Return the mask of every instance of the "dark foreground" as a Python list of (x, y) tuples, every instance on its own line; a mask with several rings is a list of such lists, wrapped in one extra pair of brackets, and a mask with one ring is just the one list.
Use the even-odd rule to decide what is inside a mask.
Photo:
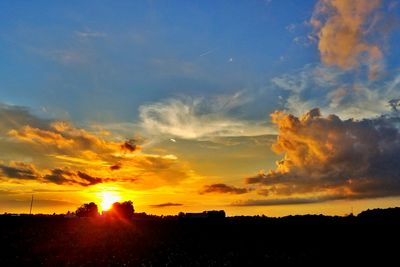
[(399, 216), (373, 216), (340, 218), (336, 217), (310, 216), (293, 217), (280, 219), (256, 218), (229, 218), (222, 220), (165, 220), (157, 219), (126, 222), (84, 218), (67, 219), (62, 217), (20, 217), (0, 216), (0, 235), (1, 241), (0, 266), (194, 266), (292, 266), (302, 264), (325, 266), (329, 265), (346, 266), (350, 263), (357, 264), (367, 263), (382, 266), (397, 264), (400, 257), (399, 247), (400, 227)]

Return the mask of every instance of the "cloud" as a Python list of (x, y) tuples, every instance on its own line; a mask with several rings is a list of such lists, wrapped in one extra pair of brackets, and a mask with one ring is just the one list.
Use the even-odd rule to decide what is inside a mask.
[(140, 188), (153, 188), (170, 184), (176, 184), (194, 175), (194, 173), (186, 163), (179, 160), (176, 156), (169, 154), (164, 155), (146, 154), (141, 151), (140, 145), (147, 141), (137, 135), (125, 141), (120, 141), (123, 137), (119, 135), (115, 136), (111, 133), (106, 135), (77, 127), (70, 122), (55, 120), (47, 120), (39, 118), (25, 108), (0, 104), (0, 144), (2, 148), (0, 152), (0, 158), (12, 163), (6, 164), (1, 162), (0, 174), (6, 178), (13, 179), (31, 179), (40, 182), (50, 182), (62, 185), (73, 185), (90, 186), (100, 183), (117, 182), (122, 186)]
[(389, 110), (388, 100), (400, 98), (400, 91), (398, 90), (400, 83), (400, 75), (397, 74), (392, 77), (388, 77), (385, 81), (354, 81), (346, 72), (334, 68), (317, 65), (307, 65), (301, 69), (287, 74), (281, 75), (271, 79), (271, 86), (277, 90), (281, 90), (281, 99), (283, 107), (293, 114), (298, 116), (317, 106), (325, 113), (336, 114), (344, 118), (355, 118), (359, 119), (378, 116)]
[(319, 203), (335, 199), (336, 200), (335, 198), (327, 197), (311, 197), (305, 198), (295, 197), (297, 198), (293, 198), (271, 199), (258, 199), (240, 200), (233, 203), (231, 204), (234, 206), (270, 206), (289, 205), (306, 204)]
[(200, 192), (200, 194), (215, 193), (222, 193), (239, 194), (243, 194), (248, 192), (248, 189), (244, 188), (239, 188), (232, 186), (224, 184), (213, 184), (211, 185), (205, 185), (203, 189)]
[(45, 148), (47, 153), (54, 152), (66, 155), (79, 155), (85, 158), (89, 157), (89, 153), (84, 153), (89, 151), (93, 153), (106, 155), (114, 151), (120, 151), (122, 148), (120, 143), (105, 140), (98, 136), (83, 129), (76, 128), (67, 122), (59, 121), (53, 121), (44, 127), (37, 127), (29, 125), (26, 125), (9, 130), (8, 135), (17, 140)]
[(283, 159), (277, 162), (277, 168), (268, 172), (260, 172), (257, 176), (246, 178), (247, 184), (259, 185), (263, 193), (270, 196), (270, 199), (279, 198), (283, 196), (296, 196), (301, 195), (302, 199), (312, 196), (315, 201), (349, 198), (353, 199), (392, 196), (400, 194), (400, 136), (399, 130), (400, 120), (397, 113), (372, 119), (354, 120), (341, 120), (337, 115), (321, 116), (319, 109), (313, 109), (306, 113), (300, 118), (293, 115), (278, 111), (271, 115), (274, 123), (278, 126), (279, 132), (276, 143), (272, 146), (274, 151), (284, 155)]
[(114, 179), (94, 177), (80, 171), (76, 172), (74, 172), (64, 169), (53, 169), (50, 174), (43, 176), (43, 180), (51, 182), (57, 184), (75, 184), (83, 186), (89, 186), (94, 185), (105, 182), (106, 181), (114, 180)]
[(139, 147), (136, 143), (135, 145), (135, 140), (133, 139), (129, 139), (131, 140), (126, 141), (121, 145), (121, 149), (124, 150), (128, 150), (126, 151), (132, 152), (136, 151)]
[(209, 99), (203, 98), (193, 98), (171, 99), (156, 103), (141, 106), (139, 109), (141, 122), (141, 126), (147, 134), (161, 137), (169, 139), (173, 137), (178, 137), (184, 139), (204, 139), (213, 137), (230, 136), (254, 136), (269, 133), (268, 128), (262, 123), (235, 118), (232, 113), (241, 106), (248, 101), (239, 93), (229, 96), (222, 96)]
[(381, 39), (377, 34), (385, 34), (377, 26), (386, 17), (380, 13), (381, 4), (381, 0), (355, 0), (351, 1), (343, 0), (320, 0), (315, 7), (313, 15), (310, 22), (317, 33), (318, 39), (318, 46), (323, 64), (335, 65), (345, 70), (357, 68), (362, 64), (369, 65), (369, 77), (373, 79), (381, 72), (383, 67), (382, 62), (383, 55)]
[(49, 120), (42, 119), (35, 117), (37, 116), (32, 115), (28, 108), (19, 106), (7, 105), (0, 102), (0, 134), (5, 134), (11, 129), (15, 128), (19, 128), (24, 125), (35, 125), (40, 128), (47, 129), (48, 123), (49, 125)]
[(162, 208), (176, 206), (183, 206), (183, 204), (178, 203), (174, 203), (168, 202), (166, 203), (165, 203), (150, 205), (150, 206), (154, 208)]
[(9, 165), (1, 164), (0, 165), (0, 175), (8, 178), (33, 180), (38, 178), (40, 176), (39, 175), (35, 167), (31, 164), (23, 163), (24, 162), (11, 161)]
[(28, 180), (34, 180), (38, 182), (49, 182), (60, 185), (63, 184), (87, 186), (95, 185), (101, 183), (114, 181), (117, 179), (109, 178), (104, 178), (94, 177), (84, 172), (80, 171), (73, 171), (67, 168), (62, 169), (60, 168), (52, 169), (51, 171), (43, 170), (41, 171), (48, 174), (41, 174), (33, 164), (29, 163), (14, 161), (12, 161), (7, 164), (0, 164), (0, 178), (14, 179), (21, 180), (19, 179)]
[(120, 170), (122, 168), (121, 164), (117, 164), (110, 166), (110, 170)]

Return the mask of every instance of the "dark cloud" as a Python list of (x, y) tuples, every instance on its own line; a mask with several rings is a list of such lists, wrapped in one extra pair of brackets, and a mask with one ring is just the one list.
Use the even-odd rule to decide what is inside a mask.
[(213, 184), (211, 185), (205, 185), (203, 189), (200, 192), (200, 194), (215, 193), (222, 193), (239, 194), (243, 194), (248, 192), (248, 189), (244, 188), (239, 188), (232, 186), (224, 184)]
[[(93, 185), (104, 182), (102, 178), (94, 177), (82, 172), (78, 171), (77, 174), (79, 177), (88, 182), (87, 185)], [(109, 180), (108, 178), (107, 180)]]
[(115, 171), (113, 170), (118, 170), (122, 168), (122, 165), (120, 164), (116, 164), (111, 166), (110, 165), (110, 170)]
[(43, 180), (57, 184), (61, 185), (62, 184), (75, 184), (83, 186), (89, 186), (105, 182), (113, 181), (113, 179), (107, 178), (100, 178), (91, 176), (81, 171), (75, 172), (63, 169), (53, 169), (50, 174), (43, 176)]
[(137, 150), (138, 148), (138, 144), (137, 146), (136, 141), (137, 140), (131, 139), (127, 141), (126, 141), (121, 145), (121, 149), (124, 150), (131, 152), (133, 152)]
[(168, 203), (164, 203), (151, 205), (150, 206), (154, 208), (161, 208), (175, 206), (181, 206), (184, 204), (176, 203), (166, 202)]
[(65, 171), (61, 169), (53, 169), (52, 171), (51, 169), (51, 174), (46, 175), (42, 178), (46, 181), (49, 181), (56, 184), (62, 184), (71, 183), (71, 179), (69, 177), (73, 175), (71, 172)]
[[(277, 168), (266, 173), (262, 172), (255, 176), (245, 179), (248, 184), (258, 185), (263, 194), (272, 197), (268, 201), (280, 203), (284, 201), (293, 202), (318, 202), (335, 199), (351, 198), (351, 199), (400, 195), (400, 138), (399, 127), (400, 119), (395, 116), (382, 116), (374, 119), (354, 120), (342, 120), (334, 114), (323, 118), (318, 109), (313, 109), (299, 118), (295, 116), (281, 112), (275, 112), (272, 116), (273, 122), (277, 124), (279, 128), (277, 140), (273, 147), (276, 152), (284, 155), (283, 159), (277, 162)], [(311, 194), (316, 197), (311, 199), (307, 198), (282, 200), (281, 196), (289, 196), (297, 194)]]
[(12, 162), (8, 165), (0, 164), (0, 174), (8, 178), (19, 179), (23, 179), (32, 180), (37, 179), (40, 177), (39, 176), (33, 165), (24, 163), (22, 162)]
[[(51, 172), (43, 175), (37, 170), (33, 164), (29, 164), (22, 162), (11, 161), (7, 164), (0, 164), (0, 178), (19, 179), (31, 180), (35, 180), (39, 182), (49, 182), (60, 185), (73, 185), (90, 186), (95, 185), (100, 183), (113, 182), (117, 180), (116, 178), (105, 178), (95, 177), (88, 174), (82, 171), (75, 171), (68, 168), (56, 168), (49, 171), (43, 170), (43, 172)], [(130, 177), (118, 179), (121, 181), (126, 182), (133, 182), (137, 180), (137, 177), (128, 178)], [(66, 190), (56, 191), (52, 190), (48, 192), (63, 192)], [(37, 189), (36, 192), (40, 192)], [(42, 192), (47, 192), (46, 190)]]

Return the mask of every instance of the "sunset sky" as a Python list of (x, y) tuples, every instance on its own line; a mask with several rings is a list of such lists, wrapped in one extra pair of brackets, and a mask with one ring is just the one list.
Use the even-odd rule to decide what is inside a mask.
[(248, 215), (263, 214), (271, 216), (312, 213), (341, 215), (366, 209), (400, 205), (400, 24), (400, 2), (395, 0), (351, 0), (153, 1), (44, 1), (0, 1), (0, 212), (28, 213), (32, 195), (34, 195), (33, 213), (62, 213), (75, 210), (81, 204), (94, 201), (104, 210), (113, 201), (132, 200), (137, 212), (159, 214), (224, 209), (228, 215)]

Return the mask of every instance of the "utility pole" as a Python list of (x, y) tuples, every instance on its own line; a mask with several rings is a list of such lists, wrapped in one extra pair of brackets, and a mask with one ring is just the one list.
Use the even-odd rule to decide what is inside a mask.
[(30, 211), (29, 214), (30, 216), (32, 212), (33, 200), (33, 193), (32, 195), (30, 207)]

